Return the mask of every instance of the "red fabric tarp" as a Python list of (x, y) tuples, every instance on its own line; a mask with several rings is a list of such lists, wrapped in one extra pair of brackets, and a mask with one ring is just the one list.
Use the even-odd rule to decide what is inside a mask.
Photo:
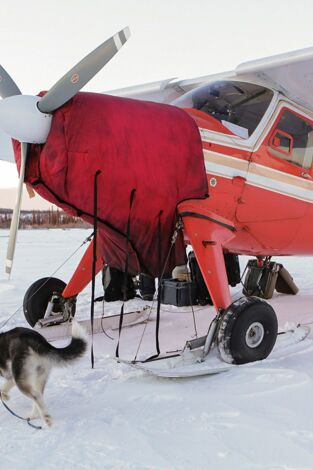
[[(129, 270), (132, 274), (145, 272), (155, 277), (159, 274), (159, 255), (161, 250), (161, 266), (167, 257), (176, 220), (176, 206), (182, 200), (205, 197), (207, 193), (207, 181), (204, 164), (200, 134), (192, 118), (184, 111), (172, 106), (90, 93), (78, 93), (75, 97), (54, 113), (51, 130), (45, 146), (31, 145), (29, 153), (25, 180), (43, 197), (68, 212), (92, 223), (94, 175), (101, 170), (98, 180), (98, 212), (99, 244), (103, 258), (109, 265), (124, 270), (125, 266), (125, 239), (131, 190), (136, 189), (131, 215)], [(168, 273), (175, 265), (184, 264), (185, 252), (181, 235), (166, 269)], [(19, 144), (15, 142), (15, 156), (19, 165)], [(159, 245), (159, 232), (162, 240)]]

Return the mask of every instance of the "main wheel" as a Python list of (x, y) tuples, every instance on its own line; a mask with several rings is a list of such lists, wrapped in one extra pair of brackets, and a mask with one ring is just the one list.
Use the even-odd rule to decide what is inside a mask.
[[(66, 285), (62, 280), (55, 278), (42, 278), (33, 283), (28, 289), (25, 294), (23, 302), (23, 309), (25, 317), (29, 324), (33, 326), (41, 319), (44, 317), (49, 301), (51, 300), (53, 295), (55, 295), (53, 302), (52, 314), (62, 312), (63, 307), (61, 294), (66, 286)], [(76, 312), (72, 312), (73, 316)]]
[(218, 341), (218, 348), (222, 358), (226, 363), (241, 364), (257, 361), (264, 359), (269, 355), (275, 345), (278, 329), (278, 324), (276, 315), (272, 307), (264, 301), (254, 296), (249, 298), (242, 298), (230, 305), (223, 314), (217, 335)]

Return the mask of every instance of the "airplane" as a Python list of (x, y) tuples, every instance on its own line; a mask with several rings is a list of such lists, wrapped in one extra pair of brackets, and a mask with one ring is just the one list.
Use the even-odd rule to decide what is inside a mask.
[(163, 272), (186, 262), (185, 244), (192, 246), (216, 312), (202, 345), (207, 354), (215, 340), (221, 357), (227, 363), (240, 364), (264, 359), (271, 353), (277, 338), (278, 325), (274, 310), (267, 302), (254, 296), (231, 300), (224, 254), (242, 254), (256, 257), (260, 266), (274, 255), (313, 255), (312, 225), (313, 207), (313, 47), (241, 64), (233, 71), (186, 80), (172, 79), (112, 91), (107, 94), (79, 92), (83, 87), (116, 53), (128, 41), (129, 29), (125, 28), (101, 45), (70, 70), (48, 91), (35, 96), (24, 96), (8, 73), (0, 67), (0, 128), (13, 139), (14, 153), (20, 176), (17, 204), (12, 218), (6, 268), (9, 275), (12, 267), (23, 183), (50, 202), (94, 225), (97, 230), (69, 283), (52, 278), (37, 281), (31, 285), (24, 298), (25, 315), (32, 327), (46, 309), (50, 314), (57, 303), (63, 321), (73, 314), (77, 295), (106, 264), (131, 274), (146, 273), (152, 277), (162, 277)]

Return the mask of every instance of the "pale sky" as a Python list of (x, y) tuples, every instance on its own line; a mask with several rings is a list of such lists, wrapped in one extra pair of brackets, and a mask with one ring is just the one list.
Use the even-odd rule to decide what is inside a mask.
[[(35, 94), (44, 89), (49, 89), (63, 74), (88, 53), (117, 31), (128, 25), (132, 35), (128, 42), (111, 61), (84, 89), (90, 91), (103, 91), (151, 81), (173, 77), (188, 78), (231, 70), (241, 62), (268, 56), (313, 45), (313, 2), (308, 0), (287, 1), (283, 0), (212, 0), (43, 0), (1, 0), (0, 38), (0, 62), (13, 78), (24, 94)], [(16, 185), (16, 171), (12, 165), (0, 161), (0, 188)]]

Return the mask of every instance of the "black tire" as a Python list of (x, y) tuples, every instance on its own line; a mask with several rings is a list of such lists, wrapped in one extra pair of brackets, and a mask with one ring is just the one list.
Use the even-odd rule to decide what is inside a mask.
[[(25, 294), (23, 302), (23, 309), (25, 317), (28, 323), (33, 327), (38, 321), (44, 317), (48, 303), (52, 297), (53, 293), (59, 293), (61, 294), (66, 286), (66, 283), (56, 278), (42, 278), (33, 283), (28, 289)], [(61, 307), (56, 305), (55, 308)]]
[(266, 358), (272, 350), (276, 341), (278, 329), (278, 324), (276, 315), (272, 307), (264, 301), (254, 296), (249, 298), (242, 298), (230, 305), (225, 311), (221, 320), (218, 331), (218, 348), (222, 358), (226, 362), (236, 364), (242, 364), (262, 360)]

